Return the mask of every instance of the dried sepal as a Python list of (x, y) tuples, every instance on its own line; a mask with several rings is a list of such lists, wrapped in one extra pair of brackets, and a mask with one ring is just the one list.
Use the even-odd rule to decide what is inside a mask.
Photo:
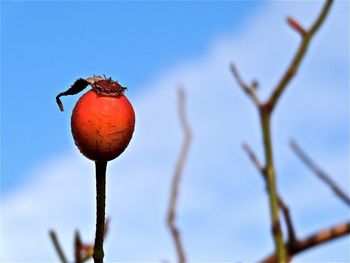
[(95, 75), (86, 79), (80, 78), (74, 82), (74, 83), (67, 91), (59, 93), (56, 97), (56, 101), (61, 111), (65, 111), (63, 105), (60, 99), (61, 96), (74, 95), (82, 91), (89, 85), (95, 90), (98, 94), (108, 96), (113, 96), (117, 97), (123, 94), (127, 88), (122, 86), (116, 81), (103, 75), (103, 76)]
[(67, 90), (64, 92), (59, 93), (56, 97), (56, 101), (61, 111), (64, 111), (64, 108), (62, 103), (60, 99), (61, 96), (74, 95), (85, 89), (90, 83), (85, 79), (81, 78), (79, 78), (79, 79), (75, 81), (73, 85)]

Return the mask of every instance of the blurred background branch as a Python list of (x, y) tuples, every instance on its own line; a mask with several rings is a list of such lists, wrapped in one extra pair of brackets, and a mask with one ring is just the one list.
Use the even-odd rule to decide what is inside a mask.
[(186, 263), (186, 257), (179, 230), (175, 224), (176, 214), (176, 206), (178, 198), (180, 179), (181, 181), (182, 174), (188, 153), (192, 137), (192, 132), (187, 120), (185, 103), (186, 97), (185, 92), (183, 88), (178, 88), (178, 107), (180, 123), (184, 134), (184, 138), (181, 151), (177, 162), (172, 180), (170, 197), (168, 206), (167, 219), (166, 221), (174, 242), (178, 260), (179, 263)]
[[(93, 255), (94, 244), (83, 243), (81, 239), (80, 233), (77, 229), (77, 231), (75, 231), (74, 240), (74, 262), (77, 263), (83, 263), (91, 259)], [(55, 249), (60, 259), (61, 263), (66, 263), (70, 262), (67, 259), (59, 242), (56, 234), (54, 230), (50, 230), (49, 233), (51, 239), (53, 243)], [(105, 222), (104, 229), (104, 238), (105, 238), (108, 232), (110, 221), (108, 217)]]
[(54, 230), (50, 230), (49, 233), (51, 239), (53, 243), (55, 249), (60, 259), (61, 263), (68, 263), (68, 262), (65, 255), (59, 242), (55, 231)]
[(297, 143), (294, 139), (290, 141), (290, 146), (291, 148), (299, 158), (310, 170), (328, 186), (329, 186), (336, 196), (341, 200), (347, 205), (350, 206), (350, 198), (335, 182), (329, 175), (325, 172), (313, 161), (311, 159), (305, 152)]
[(77, 230), (75, 233), (75, 240), (74, 245), (75, 243), (74, 249), (75, 259), (75, 263), (82, 263), (81, 254), (82, 247), (82, 243), (81, 239), (80, 234)]

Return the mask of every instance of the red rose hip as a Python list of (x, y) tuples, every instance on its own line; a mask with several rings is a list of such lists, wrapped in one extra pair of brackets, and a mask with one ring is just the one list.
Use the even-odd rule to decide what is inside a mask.
[(132, 106), (124, 94), (124, 90), (126, 89), (113, 80), (100, 77), (95, 77), (84, 80), (82, 79), (77, 80), (67, 92), (62, 93), (57, 96), (57, 101), (62, 111), (63, 107), (59, 99), (60, 96), (74, 94), (84, 89), (87, 85), (91, 85), (92, 89), (83, 95), (78, 101), (72, 112), (71, 123), (71, 128), (74, 140), (81, 153), (88, 158), (95, 161), (108, 161), (116, 158), (125, 150), (131, 140), (134, 129), (135, 121), (135, 114)]

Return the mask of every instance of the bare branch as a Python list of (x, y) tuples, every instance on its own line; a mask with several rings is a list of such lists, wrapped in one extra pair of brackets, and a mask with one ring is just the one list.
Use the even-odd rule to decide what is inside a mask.
[(185, 102), (185, 94), (184, 90), (180, 88), (178, 91), (178, 101), (179, 117), (180, 121), (184, 134), (184, 139), (180, 155), (176, 165), (175, 170), (173, 177), (169, 202), (167, 216), (167, 224), (172, 235), (176, 250), (179, 263), (186, 263), (186, 258), (181, 239), (179, 231), (175, 224), (176, 212), (176, 205), (178, 197), (179, 187), (180, 182), (185, 163), (188, 153), (192, 137), (192, 133), (186, 117)]
[[(282, 211), (287, 226), (288, 234), (288, 241), (285, 245), (287, 249), (289, 258), (293, 257), (296, 254), (300, 253), (305, 250), (332, 240), (347, 234), (350, 233), (350, 223), (340, 224), (336, 226), (329, 229), (323, 230), (315, 234), (309, 236), (305, 238), (298, 240), (296, 237), (294, 228), (293, 224), (288, 207), (286, 205), (283, 201), (279, 195), (278, 200), (280, 208)], [(241, 145), (245, 151), (254, 165), (260, 172), (264, 170), (262, 165), (248, 144), (245, 143)], [(263, 262), (277, 262), (275, 254), (262, 261)], [(297, 153), (299, 156), (299, 150), (304, 156), (300, 158), (305, 161), (304, 159), (305, 154), (301, 151), (299, 146), (294, 142), (291, 147), (296, 146)], [(262, 174), (265, 179), (265, 175), (263, 172)], [(314, 168), (318, 166), (313, 165)], [(306, 160), (310, 160), (307, 157)], [(319, 168), (316, 170), (319, 171)]]
[(350, 222), (346, 222), (333, 227), (328, 229), (323, 230), (315, 234), (309, 236), (305, 238), (298, 241), (295, 246), (293, 250), (293, 253), (300, 253), (300, 252), (313, 247), (317, 245), (319, 245), (335, 239), (341, 237), (350, 233)]
[(279, 209), (281, 209), (285, 218), (288, 229), (289, 237), (288, 243), (292, 244), (295, 239), (295, 235), (288, 208), (284, 204), (278, 194), (276, 178), (271, 131), (271, 121), (272, 113), (280, 97), (292, 78), (294, 77), (306, 52), (312, 38), (321, 25), (325, 18), (329, 12), (333, 0), (326, 0), (325, 5), (310, 30), (305, 31), (296, 20), (292, 19), (287, 20), (289, 24), (302, 35), (302, 40), (296, 53), (290, 65), (284, 74), (269, 98), (265, 103), (261, 103), (256, 94), (256, 85), (248, 85), (244, 83), (235, 66), (231, 64), (231, 71), (240, 86), (254, 102), (259, 111), (263, 142), (265, 162), (263, 166), (258, 162), (256, 157), (248, 147), (244, 146), (245, 150), (254, 164), (263, 175), (265, 179), (269, 202), (271, 220), (272, 232), (275, 247), (276, 261), (281, 262), (285, 262), (289, 260), (289, 256), (286, 249), (280, 222)]
[(60, 259), (61, 263), (68, 263), (68, 262), (64, 253), (59, 242), (55, 231), (54, 230), (50, 230), (49, 233), (51, 239), (53, 243), (55, 249)]
[[(291, 247), (287, 242), (285, 245), (288, 251), (290, 257), (292, 257), (303, 252), (308, 249), (324, 244), (339, 238), (349, 234), (350, 232), (350, 222), (345, 222), (347, 223), (342, 223), (334, 226), (330, 228), (325, 229), (297, 241)], [(270, 255), (260, 262), (264, 263), (273, 263), (277, 262), (275, 253)]]
[[(296, 239), (295, 231), (294, 228), (292, 220), (290, 214), (289, 209), (280, 196), (279, 194), (278, 196), (278, 200), (279, 206), (282, 211), (287, 227), (288, 233), (288, 242), (290, 243), (294, 243)], [(244, 143), (243, 142), (242, 147), (254, 165), (261, 174), (263, 177), (266, 184), (268, 183), (266, 177), (265, 170), (255, 154), (248, 144)]]
[[(276, 105), (280, 97), (292, 78), (296, 75), (302, 60), (305, 55), (309, 45), (313, 37), (322, 24), (326, 17), (329, 12), (331, 6), (334, 0), (327, 0), (324, 5), (319, 15), (316, 20), (312, 26), (309, 31), (302, 32), (302, 40), (296, 53), (290, 65), (284, 74), (274, 90), (266, 104), (271, 112)], [(293, 20), (289, 22), (293, 28), (300, 32), (303, 28), (296, 26), (300, 24)]]
[(343, 191), (340, 188), (333, 180), (330, 176), (325, 173), (322, 169), (314, 163), (294, 140), (290, 140), (290, 146), (291, 148), (295, 153), (304, 163), (304, 164), (312, 170), (316, 176), (320, 178), (326, 185), (330, 187), (336, 196), (340, 198), (343, 202), (350, 206), (350, 197)]
[(231, 63), (230, 68), (232, 73), (237, 82), (242, 89), (253, 101), (256, 105), (257, 106), (259, 106), (261, 103), (259, 98), (258, 97), (256, 92), (258, 85), (257, 81), (253, 81), (251, 85), (247, 85), (242, 79), (235, 65)]

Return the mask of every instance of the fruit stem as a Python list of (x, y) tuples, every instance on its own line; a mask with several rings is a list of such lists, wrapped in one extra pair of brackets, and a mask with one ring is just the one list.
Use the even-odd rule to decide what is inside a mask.
[(103, 245), (104, 238), (105, 222), (105, 203), (106, 195), (105, 197), (106, 183), (106, 175), (107, 161), (95, 161), (96, 173), (96, 205), (97, 203), (96, 210), (96, 226), (95, 243), (94, 247), (93, 254), (94, 263), (103, 263), (104, 254)]

